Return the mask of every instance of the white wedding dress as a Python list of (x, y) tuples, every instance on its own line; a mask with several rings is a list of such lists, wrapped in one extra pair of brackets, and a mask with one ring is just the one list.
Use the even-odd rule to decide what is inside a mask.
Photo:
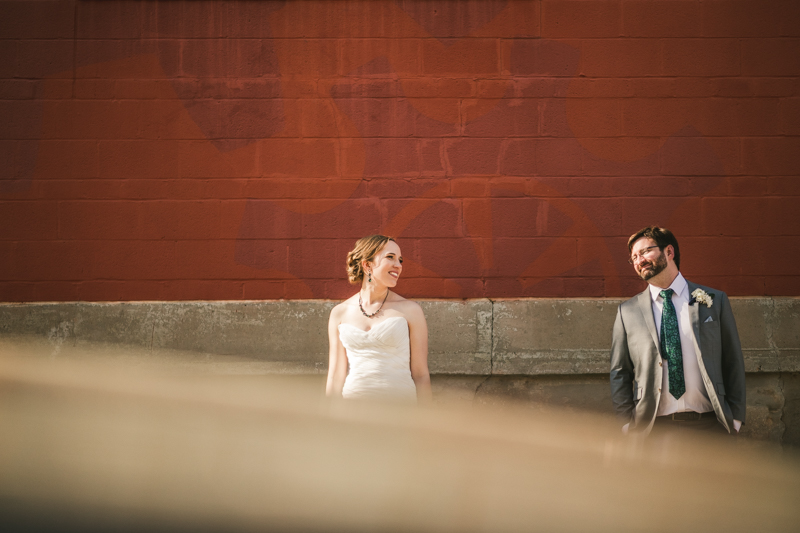
[(416, 402), (416, 389), (410, 373), (410, 347), (408, 323), (404, 317), (390, 317), (378, 323), (367, 332), (351, 324), (342, 324), (338, 326), (340, 339), (347, 352), (349, 368), (342, 393), (344, 398), (353, 399), (383, 399)]

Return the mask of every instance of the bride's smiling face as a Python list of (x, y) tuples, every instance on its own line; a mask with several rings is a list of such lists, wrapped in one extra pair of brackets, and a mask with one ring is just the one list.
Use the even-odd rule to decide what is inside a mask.
[(402, 271), (402, 258), (400, 248), (395, 242), (390, 240), (386, 244), (367, 265), (367, 269), (371, 269), (373, 283), (379, 283), (389, 287), (395, 287)]

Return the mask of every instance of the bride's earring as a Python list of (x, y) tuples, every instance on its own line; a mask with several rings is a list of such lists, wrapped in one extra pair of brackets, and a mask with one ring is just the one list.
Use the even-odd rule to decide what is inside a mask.
[(371, 270), (369, 270), (368, 273), (368, 283), (371, 283), (372, 281), (371, 274)]

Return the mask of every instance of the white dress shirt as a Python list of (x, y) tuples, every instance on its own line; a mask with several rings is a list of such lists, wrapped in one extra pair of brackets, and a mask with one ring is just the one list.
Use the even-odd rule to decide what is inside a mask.
[[(669, 392), (669, 382), (668, 363), (667, 359), (662, 359), (663, 366), (662, 391), (657, 413), (657, 417), (674, 413), (690, 411), (701, 413), (713, 411), (713, 407), (709, 399), (702, 379), (693, 337), (688, 304), (690, 300), (688, 285), (682, 274), (678, 273), (669, 288), (673, 289), (672, 301), (676, 311), (681, 345), (685, 386), (685, 392), (678, 400)], [(653, 285), (649, 285), (653, 311), (656, 327), (660, 337), (663, 306), (663, 300), (660, 295), (662, 289)]]

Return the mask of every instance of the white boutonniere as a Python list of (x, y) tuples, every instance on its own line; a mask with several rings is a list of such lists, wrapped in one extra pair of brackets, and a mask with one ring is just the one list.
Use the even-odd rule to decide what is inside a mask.
[(703, 289), (698, 288), (691, 293), (692, 297), (692, 303), (695, 301), (705, 305), (710, 308), (713, 303), (713, 294), (706, 293)]

